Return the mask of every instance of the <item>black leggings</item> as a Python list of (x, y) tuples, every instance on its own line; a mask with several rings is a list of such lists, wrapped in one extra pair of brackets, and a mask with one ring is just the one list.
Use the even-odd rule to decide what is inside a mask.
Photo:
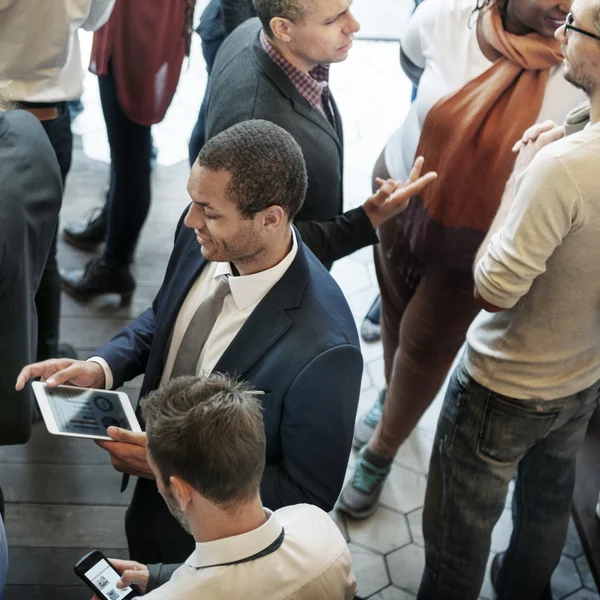
[(126, 116), (119, 103), (114, 77), (110, 75), (98, 77), (102, 108), (106, 125), (111, 155), (111, 180), (107, 203), (107, 227), (106, 244), (103, 257), (106, 263), (114, 269), (132, 263), (140, 233), (149, 211), (151, 199), (151, 190), (150, 185), (151, 169), (150, 165), (152, 143), (150, 126), (139, 125)]
[[(59, 339), (60, 307), (60, 280), (57, 262), (57, 244), (58, 222), (35, 300), (38, 318), (38, 333), (37, 360), (41, 361), (57, 356)], [(59, 113), (57, 118), (41, 122), (48, 136), (57, 158), (64, 187), (71, 164), (72, 154), (72, 135), (70, 117), (66, 102), (57, 104)]]

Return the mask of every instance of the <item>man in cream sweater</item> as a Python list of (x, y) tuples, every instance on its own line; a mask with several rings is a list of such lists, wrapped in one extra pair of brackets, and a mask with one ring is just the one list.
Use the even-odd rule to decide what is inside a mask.
[(513, 505), (514, 530), (508, 549), (494, 558), (491, 577), (499, 600), (551, 600), (550, 580), (566, 538), (575, 473), (575, 458), (600, 397), (600, 212), (600, 1), (575, 0), (570, 16), (555, 35), (563, 43), (566, 79), (587, 93), (591, 106), (589, 127), (563, 138), (563, 129), (548, 123), (530, 129), (515, 147), (520, 154), (495, 221), (474, 264), (475, 294), (484, 308), (468, 332), (466, 353), (451, 379), (437, 429), (429, 476), (423, 519), (426, 565), (418, 600), (477, 600), (489, 555), (492, 529), (504, 511), (509, 482), (516, 477)]

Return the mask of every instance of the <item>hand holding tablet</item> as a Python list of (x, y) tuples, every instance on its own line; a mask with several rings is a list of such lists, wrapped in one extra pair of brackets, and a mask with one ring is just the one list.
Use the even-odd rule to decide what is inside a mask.
[(46, 426), (50, 434), (112, 441), (107, 432), (108, 427), (113, 426), (133, 432), (142, 432), (129, 399), (125, 393), (98, 389), (92, 389), (69, 386), (60, 386), (52, 387), (40, 382), (33, 382), (32, 387)]

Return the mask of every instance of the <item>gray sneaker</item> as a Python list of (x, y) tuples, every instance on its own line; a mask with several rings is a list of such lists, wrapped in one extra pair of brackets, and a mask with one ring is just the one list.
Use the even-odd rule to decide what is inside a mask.
[(376, 400), (371, 408), (355, 426), (353, 441), (353, 447), (359, 449), (365, 446), (371, 438), (377, 425), (381, 419), (383, 410), (383, 406), (387, 390), (386, 387), (380, 391)]
[(377, 511), (377, 504), (382, 491), (383, 485), (391, 469), (392, 458), (386, 467), (377, 467), (364, 458), (364, 453), (369, 448), (365, 448), (359, 453), (355, 471), (352, 478), (343, 489), (338, 502), (338, 508), (349, 517), (356, 519), (366, 519)]

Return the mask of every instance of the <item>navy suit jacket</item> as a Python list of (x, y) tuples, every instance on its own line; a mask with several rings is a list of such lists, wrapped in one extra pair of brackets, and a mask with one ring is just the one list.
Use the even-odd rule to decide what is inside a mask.
[[(299, 244), (297, 255), (286, 273), (257, 306), (215, 366), (214, 371), (244, 379), (265, 393), (262, 397), (267, 442), (265, 471), (261, 487), (262, 502), (271, 509), (303, 502), (314, 504), (327, 511), (332, 510), (340, 491), (346, 470), (359, 396), (363, 365), (355, 323), (343, 294), (328, 272), (302, 242), (296, 229)], [(206, 265), (193, 231), (183, 226), (180, 220), (175, 239), (175, 244), (162, 286), (151, 307), (96, 353), (107, 361), (113, 371), (115, 388), (144, 372), (141, 398), (159, 385), (169, 345), (170, 336), (181, 306), (191, 287)]]

